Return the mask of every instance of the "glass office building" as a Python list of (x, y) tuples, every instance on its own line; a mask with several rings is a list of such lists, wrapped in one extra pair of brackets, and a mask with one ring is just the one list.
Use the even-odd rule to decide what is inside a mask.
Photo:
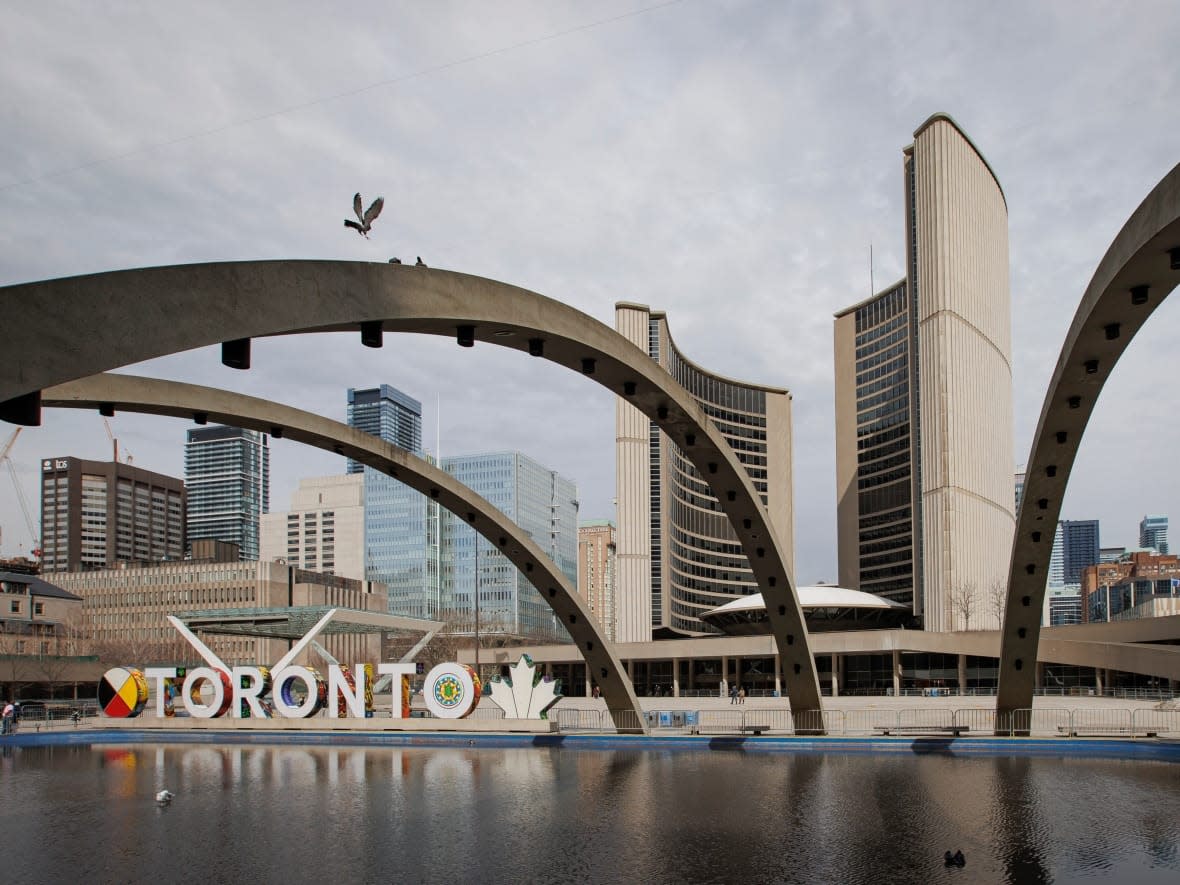
[(231, 542), (239, 546), (241, 561), (258, 560), (260, 548), (260, 516), (269, 511), (269, 452), (267, 435), (226, 425), (188, 429), (185, 451), (185, 480), (188, 496), (186, 531), (188, 548), (195, 540), (210, 539)]
[(1149, 515), (1144, 517), (1140, 524), (1139, 547), (1154, 549), (1160, 554), (1168, 554), (1169, 550), (1167, 538), (1168, 526), (1168, 517), (1163, 515)]

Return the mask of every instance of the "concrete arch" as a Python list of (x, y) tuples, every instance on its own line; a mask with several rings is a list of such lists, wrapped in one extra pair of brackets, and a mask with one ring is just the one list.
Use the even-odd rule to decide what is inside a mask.
[(623, 714), (615, 723), (619, 730), (647, 730), (639, 704), (620, 661), (569, 580), (531, 538), (496, 507), (436, 466), (372, 435), (327, 418), (265, 400), (213, 388), (121, 374), (102, 374), (58, 385), (43, 392), (45, 406), (96, 410), (101, 405), (124, 411), (191, 419), (194, 412), (204, 413), (212, 421), (264, 432), (350, 457), (390, 475), (458, 515), (494, 545), (527, 577), (566, 627), (592, 672), (612, 713)]
[(0, 315), (6, 316), (8, 349), (0, 380), (0, 413), (11, 419), (22, 405), (36, 407), (38, 391), (68, 381), (149, 359), (216, 343), (280, 334), (334, 331), (360, 333), (364, 341), (379, 346), (382, 330), (456, 336), (461, 344), (490, 343), (527, 352), (580, 372), (635, 405), (676, 442), (710, 486), (734, 528), (765, 600), (783, 668), (784, 686), (795, 710), (821, 709), (820, 687), (792, 575), (774, 530), (741, 463), (690, 394), (648, 356), (609, 327), (567, 305), (514, 286), (460, 273), (402, 265), (330, 261), (270, 261), (217, 263), (121, 271), (23, 284), (0, 289)]
[(1066, 488), (1081, 440), (1099, 395), (1114, 366), (1149, 316), (1180, 282), (1180, 164), (1170, 171), (1142, 202), (1116, 236), (1084, 294), (1066, 338), (1045, 399), (1026, 470), (1025, 485), (1014, 538), (1002, 640), (997, 710), (1004, 711), (1028, 707), (1032, 703), (1043, 600), (1054, 536)]

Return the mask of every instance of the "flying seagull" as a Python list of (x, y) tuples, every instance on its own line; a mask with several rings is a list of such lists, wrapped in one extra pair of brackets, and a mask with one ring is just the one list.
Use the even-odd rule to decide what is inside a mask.
[(376, 198), (366, 211), (362, 212), (362, 200), (359, 192), (354, 195), (353, 202), (353, 208), (358, 220), (354, 221), (347, 219), (343, 222), (345, 226), (354, 229), (362, 236), (367, 238), (373, 221), (378, 217), (382, 210), (384, 202), (383, 196)]

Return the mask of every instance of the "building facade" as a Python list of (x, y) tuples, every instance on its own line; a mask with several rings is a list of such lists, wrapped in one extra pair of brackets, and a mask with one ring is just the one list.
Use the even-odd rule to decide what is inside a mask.
[(41, 506), (42, 570), (49, 573), (98, 569), (114, 566), (117, 562), (150, 562), (181, 559), (185, 556), (187, 499), (184, 481), (119, 462), (90, 461), (71, 457), (42, 459)]
[(1006, 201), (993, 171), (955, 121), (939, 113), (923, 123), (904, 152), (906, 278), (836, 315), (834, 329), (839, 584), (907, 604), (928, 630), (952, 630), (959, 618), (954, 600), (972, 592), (971, 610), (983, 613), (982, 627), (995, 620), (986, 599), (987, 588), (1007, 576), (1015, 518), (1013, 486), (1011, 335)]
[(1139, 547), (1144, 548), (1152, 548), (1160, 554), (1168, 554), (1169, 550), (1167, 538), (1168, 526), (1168, 518), (1164, 515), (1149, 515), (1144, 517), (1139, 526)]
[[(700, 620), (700, 613), (759, 590), (739, 541), (711, 488), (675, 443), (635, 407), (620, 398), (616, 408), (616, 497), (617, 501), (616, 614), (618, 641), (639, 642), (650, 640), (654, 628), (690, 634), (716, 632)], [(794, 564), (791, 446), (791, 395), (787, 390), (728, 379), (702, 369), (684, 356), (673, 341), (665, 314), (638, 304), (616, 304), (616, 329), (655, 360), (692, 395), (734, 451), (761, 498), (792, 573)]]
[(1180, 559), (1175, 555), (1155, 553), (1151, 551), (1130, 552), (1118, 562), (1096, 564), (1083, 569), (1081, 580), (1084, 618), (1086, 622), (1103, 622), (1180, 614)]
[(1062, 582), (1067, 585), (1081, 583), (1083, 570), (1100, 563), (1100, 525), (1098, 520), (1064, 520), (1059, 523), (1062, 554)]
[[(348, 389), (347, 394), (347, 422), (349, 426), (361, 430), (415, 454), (420, 453), (422, 446), (421, 434), (422, 408), (420, 401), (389, 385), (383, 384), (377, 387), (365, 389)], [(364, 472), (364, 465), (349, 458), (347, 470), (349, 474)]]
[(243, 562), (259, 559), (261, 516), (269, 511), (269, 452), (267, 435), (254, 431), (226, 426), (211, 426), (188, 430), (184, 457), (188, 503), (186, 530), (188, 545), (199, 539), (214, 539), (238, 544)]
[[(96, 651), (106, 658), (123, 658), (124, 662), (145, 665), (191, 661), (194, 654), (165, 616), (251, 608), (289, 608), (297, 606), (332, 606), (384, 613), (388, 605), (384, 585), (306, 571), (278, 562), (231, 562), (181, 562), (59, 575), (54, 578), (62, 588), (82, 598), (83, 618)], [(227, 665), (259, 664), (268, 666), (279, 660), (290, 647), (286, 639), (210, 634), (201, 638)], [(357, 661), (380, 661), (381, 645), (378, 634), (350, 633), (326, 635), (317, 640), (336, 658), (350, 666)], [(318, 658), (311, 657), (312, 666), (322, 666)]]
[(298, 568), (361, 580), (365, 579), (364, 478), (360, 473), (340, 476), (301, 479), (288, 511), (264, 514), (261, 518), (261, 559), (265, 561), (281, 560)]
[(617, 628), (615, 617), (615, 568), (616, 554), (615, 525), (609, 520), (584, 521), (578, 528), (578, 591), (607, 637), (612, 642), (616, 640)]
[[(414, 617), (434, 617), (441, 609), (439, 581), (439, 507), (437, 503), (386, 474), (349, 460), (349, 473), (363, 473), (364, 522), (363, 533), (364, 577), (387, 584), (390, 613)], [(417, 455), (421, 455), (422, 407), (418, 400), (386, 383), (373, 388), (348, 390), (347, 416), (348, 424)]]
[[(496, 546), (477, 534), (465, 521), (446, 510), (441, 513), (441, 574), (440, 589), (443, 606), (453, 619), (474, 625), (477, 609), (482, 632), (568, 641), (568, 634), (539, 592)], [(519, 452), (499, 452), (443, 458), (442, 469), (489, 501), (531, 536), (571, 582), (577, 585), (578, 503), (575, 483)]]

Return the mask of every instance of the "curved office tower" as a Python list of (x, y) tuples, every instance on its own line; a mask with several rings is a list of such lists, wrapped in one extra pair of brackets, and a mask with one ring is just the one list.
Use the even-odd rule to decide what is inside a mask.
[[(701, 613), (758, 590), (739, 542), (710, 489), (678, 447), (638, 410), (620, 398), (617, 405), (616, 480), (618, 523), (616, 558), (616, 613), (618, 642), (650, 641), (653, 628), (688, 633), (718, 632), (698, 618)], [(793, 571), (793, 527), (791, 458), (791, 396), (787, 391), (733, 380), (710, 373), (689, 361), (676, 347), (669, 332), (665, 314), (635, 303), (616, 304), (616, 329), (650, 355), (693, 395), (741, 460), (767, 509)]]
[(872, 592), (909, 605), (928, 630), (996, 627), (997, 616), (988, 598), (992, 583), (1006, 579), (1014, 525), (1010, 308), (1006, 201), (993, 171), (953, 119), (937, 113), (915, 132), (913, 145), (904, 150), (907, 272), (905, 279), (836, 315), (835, 343), (839, 572), (841, 586)]

